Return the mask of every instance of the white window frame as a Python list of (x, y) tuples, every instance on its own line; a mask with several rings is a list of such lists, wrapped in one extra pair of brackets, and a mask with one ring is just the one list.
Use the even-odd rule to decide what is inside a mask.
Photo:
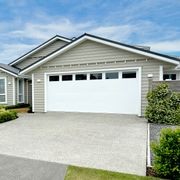
[[(18, 91), (18, 95), (17, 100), (18, 98), (18, 103), (24, 103), (24, 79), (18, 79), (17, 84), (18, 89), (17, 87)], [(22, 97), (22, 101), (19, 101), (19, 94), (20, 96), (19, 91), (19, 81), (22, 80), (22, 87), (23, 85), (22, 90), (22, 95), (21, 93)]]
[(0, 79), (4, 79), (5, 87), (5, 93), (4, 94), (0, 94), (1, 95), (5, 95), (5, 102), (0, 102), (0, 104), (7, 104), (7, 78), (5, 77), (0, 77)]

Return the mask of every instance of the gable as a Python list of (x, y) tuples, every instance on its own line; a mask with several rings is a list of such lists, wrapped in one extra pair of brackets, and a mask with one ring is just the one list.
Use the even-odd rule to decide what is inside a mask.
[(69, 50), (70, 50), (88, 40), (110, 47), (115, 48), (119, 50), (123, 50), (137, 55), (139, 56), (143, 56), (148, 58), (155, 59), (165, 62), (171, 63), (172, 64), (179, 65), (179, 60), (177, 60), (177, 58), (161, 54), (155, 52), (149, 51), (139, 48), (125, 44), (120, 43), (115, 41), (113, 41), (106, 39), (102, 38), (87, 34), (84, 34), (65, 46), (61, 48), (58, 49), (52, 53), (45, 57), (28, 66), (19, 73), (22, 74), (29, 72), (47, 62), (50, 61), (55, 58), (59, 55), (61, 55), (67, 52), (68, 54)]
[(61, 47), (62, 47), (67, 44), (67, 42), (59, 40), (57, 40), (55, 41), (50, 44), (46, 46), (34, 53), (29, 56), (21, 61), (15, 64), (15, 67), (17, 67), (21, 69), (23, 69), (32, 64), (33, 63), (37, 62), (40, 59), (46, 56), (50, 53), (56, 50)]
[(133, 53), (123, 50), (106, 45), (89, 40), (87, 40), (78, 45), (62, 54), (58, 56), (44, 64), (44, 66), (55, 66), (68, 64), (72, 64), (91, 63), (102, 62), (119, 61), (139, 59), (145, 59), (145, 57), (144, 56)]

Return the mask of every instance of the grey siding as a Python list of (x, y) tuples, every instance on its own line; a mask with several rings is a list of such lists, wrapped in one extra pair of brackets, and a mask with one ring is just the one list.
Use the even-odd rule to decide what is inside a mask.
[(7, 104), (3, 104), (6, 105), (13, 105), (13, 80), (14, 76), (11, 75), (2, 71), (0, 71), (0, 77), (6, 77), (7, 85), (6, 83), (7, 93)]
[[(169, 63), (164, 63), (164, 62), (142, 56), (122, 50), (117, 49), (112, 47), (89, 41), (83, 43), (54, 59), (48, 62), (42, 66), (33, 71), (34, 77), (34, 108), (35, 112), (44, 112), (44, 73), (51, 72), (63, 72), (79, 70), (89, 70), (98, 69), (105, 68), (103, 69), (114, 68), (137, 67), (142, 67), (142, 106), (141, 108), (144, 115), (145, 108), (147, 104), (146, 97), (148, 90), (148, 85), (149, 87), (147, 75), (149, 74), (153, 74), (153, 80), (159, 80), (159, 65), (169, 66)], [(40, 83), (37, 82), (37, 79), (41, 79)]]
[(66, 44), (68, 43), (60, 40), (58, 40), (54, 42), (45, 47), (33, 54), (29, 56), (21, 62), (20, 62), (14, 65), (17, 67), (21, 69), (22, 69), (37, 61), (44, 56), (45, 56), (50, 53), (59, 48), (65, 45)]

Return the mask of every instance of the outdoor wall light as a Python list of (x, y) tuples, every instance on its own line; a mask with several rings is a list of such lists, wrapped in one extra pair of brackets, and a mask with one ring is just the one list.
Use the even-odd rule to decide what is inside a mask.
[(149, 78), (153, 78), (153, 74), (148, 74), (147, 77)]
[(41, 79), (37, 79), (37, 83), (40, 83), (41, 81)]

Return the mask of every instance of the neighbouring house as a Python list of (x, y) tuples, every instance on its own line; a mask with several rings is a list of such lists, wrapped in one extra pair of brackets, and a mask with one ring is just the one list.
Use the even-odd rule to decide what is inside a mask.
[(149, 87), (149, 80), (150, 76), (154, 81), (172, 80), (180, 84), (180, 59), (151, 51), (148, 47), (140, 46), (134, 46), (121, 43), (107, 39), (88, 34), (84, 34), (77, 38), (69, 39), (58, 35), (54, 37), (27, 53), (7, 65), (5, 64), (0, 64), (0, 103), (4, 105), (14, 105), (18, 103), (30, 103), (34, 112), (61, 111), (84, 112), (107, 113), (134, 114), (143, 116), (147, 102), (146, 97)]

